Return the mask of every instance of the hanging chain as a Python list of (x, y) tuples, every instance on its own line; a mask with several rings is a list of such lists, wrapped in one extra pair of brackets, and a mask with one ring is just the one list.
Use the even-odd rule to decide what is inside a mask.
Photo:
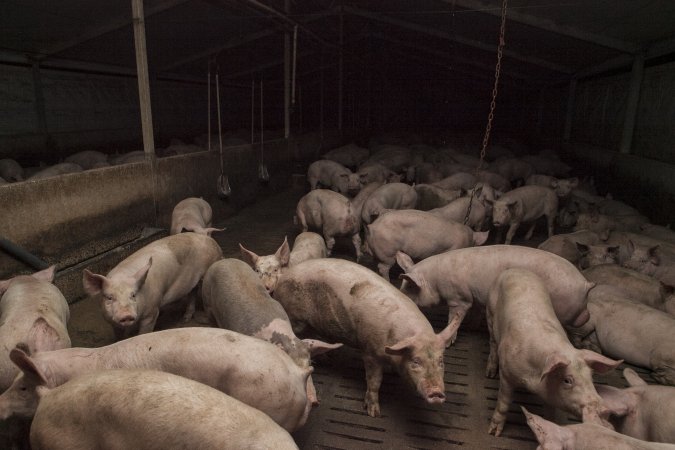
[[(489, 139), (496, 106), (496, 100), (498, 92), (498, 84), (501, 68), (501, 61), (505, 44), (505, 30), (506, 18), (507, 0), (503, 0), (501, 11), (501, 18), (499, 42), (497, 52), (497, 60), (495, 70), (495, 79), (492, 94), (492, 98), (484, 137), (480, 154), (480, 160), (475, 171), (476, 179), (478, 179), (478, 174), (483, 164)], [(470, 214), (475, 193), (475, 186), (471, 193), (470, 199), (466, 214), (463, 222), (465, 226), (469, 219)]]

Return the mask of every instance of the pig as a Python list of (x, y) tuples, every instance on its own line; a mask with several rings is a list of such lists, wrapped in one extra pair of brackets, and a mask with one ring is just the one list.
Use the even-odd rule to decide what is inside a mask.
[(360, 192), (353, 202), (341, 194), (325, 189), (318, 189), (312, 191), (301, 198), (297, 204), (295, 222), (301, 226), (304, 233), (311, 228), (321, 232), (325, 240), (327, 249), (327, 255), (330, 256), (335, 243), (335, 236), (350, 236), (355, 249), (357, 262), (361, 257), (361, 243), (360, 230), (361, 226), (360, 213), (360, 208), (363, 204), (364, 195)]
[(429, 162), (425, 162), (408, 167), (406, 174), (406, 182), (417, 184), (424, 183), (431, 183), (439, 181), (443, 179), (443, 175), (437, 166)]
[(588, 213), (579, 213), (574, 229), (575, 231), (584, 229), (593, 231), (600, 234), (616, 230), (621, 231), (631, 231), (638, 232), (641, 225), (648, 222), (647, 217), (640, 215), (632, 215), (612, 216), (595, 212)]
[(495, 161), (490, 167), (512, 183), (519, 182), (524, 182), (534, 171), (534, 169), (530, 163), (517, 158), (506, 158)]
[(264, 413), (204, 384), (169, 373), (146, 370), (115, 370), (89, 374), (72, 380), (56, 388), (40, 390), (40, 400), (31, 429), (30, 442), (33, 450), (112, 449), (128, 448), (159, 449), (180, 448), (227, 449), (258, 448), (288, 450), (297, 448), (291, 436)]
[(311, 408), (307, 393), (308, 379), (312, 371), (311, 367), (300, 368), (288, 355), (276, 346), (257, 338), (246, 336), (233, 331), (202, 327), (168, 329), (132, 337), (113, 344), (97, 348), (76, 348), (30, 353), (23, 351), (21, 345), (11, 350), (10, 356), (20, 371), (10, 388), (0, 396), (0, 419), (15, 416), (30, 418), (34, 415), (39, 399), (39, 390), (43, 388), (52, 389), (87, 373), (116, 369), (141, 369), (160, 370), (189, 378), (212, 387), (264, 412), (285, 429), (292, 431), (303, 425)]
[(133, 163), (141, 162), (145, 162), (148, 157), (143, 150), (139, 150), (133, 151), (110, 157), (109, 160), (112, 165), (117, 165)]
[(211, 227), (212, 221), (212, 209), (208, 202), (201, 198), (189, 197), (179, 202), (173, 209), (170, 230), (170, 235), (174, 235), (186, 231), (210, 236), (213, 231), (224, 231), (225, 228), (220, 229)]
[(336, 162), (346, 167), (357, 167), (367, 159), (370, 153), (368, 149), (360, 147), (352, 143), (344, 146), (333, 149), (323, 154), (322, 158)]
[(579, 182), (578, 178), (560, 179), (546, 175), (534, 174), (529, 176), (525, 182), (526, 185), (537, 185), (547, 187), (555, 190), (557, 195), (560, 197), (567, 197), (571, 194), (572, 190), (577, 187)]
[(640, 234), (641, 234), (663, 241), (667, 242), (670, 244), (675, 245), (675, 232), (670, 229), (670, 228), (652, 224), (647, 224), (640, 225)]
[(582, 270), (582, 274), (590, 281), (599, 284), (607, 284), (621, 289), (627, 297), (633, 301), (645, 304), (651, 307), (668, 313), (675, 316), (675, 296), (673, 296), (673, 288), (662, 283), (652, 277), (643, 274), (628, 268), (622, 267), (616, 264), (602, 264)]
[(62, 175), (66, 174), (82, 172), (83, 168), (77, 164), (73, 163), (60, 163), (55, 165), (48, 167), (30, 176), (27, 180), (38, 180)]
[[(222, 252), (216, 241), (207, 236), (194, 233), (182, 233), (157, 240), (140, 249), (122, 261), (105, 276), (90, 272), (87, 268), (83, 272), (83, 286), (86, 293), (93, 297), (100, 296), (104, 319), (112, 325), (117, 339), (122, 339), (136, 333), (140, 334), (153, 331), (161, 308), (188, 296), (195, 287), (211, 264), (222, 257)], [(192, 297), (183, 320), (188, 321), (194, 312), (194, 299)]]
[(407, 169), (411, 162), (412, 156), (409, 149), (401, 146), (386, 144), (376, 149), (367, 160), (366, 163), (379, 163), (386, 167), (390, 170), (397, 173)]
[(288, 267), (296, 265), (305, 260), (324, 258), (328, 256), (325, 242), (323, 238), (316, 233), (310, 232), (302, 232), (296, 238), (291, 252), (286, 236), (281, 246), (273, 255), (260, 256), (244, 247), (241, 243), (239, 244), (242, 258), (259, 276), (268, 292), (272, 293), (283, 270)]
[(489, 185), (498, 191), (503, 192), (511, 191), (512, 187), (510, 181), (498, 173), (485, 170), (479, 170), (477, 173), (477, 177), (478, 181), (482, 182)]
[(582, 244), (587, 246), (600, 244), (601, 240), (597, 233), (586, 230), (582, 230), (571, 233), (554, 235), (540, 244), (537, 248), (556, 254), (566, 259), (576, 265), (582, 257), (577, 244)]
[(404, 271), (399, 278), (403, 279), (400, 290), (421, 307), (433, 306), (444, 300), (448, 303), (450, 319), (458, 312), (462, 319), (474, 301), (484, 304), (487, 300), (489, 290), (498, 275), (507, 268), (521, 268), (531, 271), (543, 279), (548, 289), (557, 316), (563, 325), (582, 326), (589, 318), (589, 313), (586, 307), (588, 293), (595, 285), (584, 278), (575, 266), (565, 259), (545, 251), (521, 246), (492, 245), (483, 247), (474, 247), (449, 251), (438, 255), (432, 256), (414, 264), (408, 255), (402, 252), (397, 253), (397, 262)]
[(600, 350), (609, 357), (624, 359), (628, 363), (652, 369), (652, 377), (661, 384), (675, 385), (675, 348), (672, 344), (675, 340), (675, 318), (667, 313), (657, 310), (646, 305), (634, 302), (627, 298), (621, 289), (606, 285), (600, 285), (589, 293), (588, 308), (590, 312), (590, 320), (581, 327), (569, 331), (576, 346)]
[(623, 266), (653, 277), (658, 280), (670, 286), (675, 286), (675, 253), (671, 253), (665, 245), (663, 250), (660, 245), (649, 247), (634, 244), (632, 240), (629, 240), (625, 250), (627, 257), (622, 263)]
[(488, 232), (474, 232), (470, 227), (454, 221), (438, 217), (428, 212), (413, 210), (392, 210), (381, 215), (372, 223), (366, 226), (366, 243), (368, 251), (378, 263), (378, 271), (388, 281), (390, 269), (396, 261), (396, 252), (401, 251), (418, 260), (449, 250), (483, 244), (487, 240)]
[(445, 399), (443, 375), (444, 364), (443, 357), (446, 344), (457, 329), (459, 318), (455, 318), (444, 330), (436, 335), (425, 317), (415, 305), (388, 282), (370, 270), (350, 261), (335, 259), (319, 259), (303, 262), (285, 272), (274, 293), (274, 298), (282, 304), (294, 325), (309, 325), (325, 338), (341, 342), (361, 350), (365, 368), (367, 389), (365, 399), (365, 407), (369, 416), (376, 417), (380, 415), (379, 392), (384, 366), (389, 364), (430, 404), (442, 403)]
[(509, 245), (521, 223), (529, 221), (530, 225), (524, 239), (528, 240), (532, 237), (537, 219), (543, 216), (547, 218), (548, 238), (552, 237), (554, 233), (554, 222), (556, 217), (558, 205), (558, 197), (554, 190), (542, 186), (530, 185), (517, 188), (502, 195), (499, 199), (494, 201), (486, 200), (493, 208), (493, 224), (498, 227), (509, 224), (505, 244)]
[(24, 172), (23, 168), (19, 164), (19, 163), (12, 159), (4, 158), (6, 159), (0, 159), (0, 177), (8, 182), (16, 182), (24, 180)]
[(80, 166), (85, 170), (91, 169), (97, 167), (98, 164), (103, 163), (108, 163), (108, 156), (102, 152), (90, 150), (78, 152), (69, 156), (64, 159), (64, 162), (69, 163), (74, 163)]
[(459, 172), (445, 178), (439, 181), (432, 184), (443, 189), (450, 190), (456, 190), (460, 189), (465, 191), (473, 188), (476, 184), (477, 180), (476, 176), (471, 173)]
[(577, 242), (576, 245), (580, 255), (580, 260), (576, 263), (580, 270), (602, 264), (620, 264), (619, 246), (603, 245), (588, 245)]
[(357, 172), (360, 183), (365, 186), (370, 183), (377, 182), (382, 184), (390, 181), (392, 177), (396, 175), (396, 174), (381, 164), (377, 163), (371, 163), (369, 164), (365, 164), (360, 166)]
[(309, 165), (307, 177), (310, 184), (311, 190), (315, 190), (320, 185), (345, 195), (355, 195), (360, 190), (361, 186), (359, 176), (340, 164), (329, 160), (318, 160)]
[(616, 431), (620, 433), (637, 439), (654, 442), (675, 443), (675, 388), (668, 386), (649, 386), (634, 370), (625, 367), (623, 374), (630, 387), (621, 389), (612, 386), (600, 385), (596, 387), (605, 404), (611, 412), (610, 421)]
[(448, 190), (440, 188), (431, 184), (418, 184), (413, 187), (417, 195), (416, 208), (422, 210), (428, 210), (441, 207), (446, 205), (460, 197), (464, 191), (458, 190)]
[(528, 412), (525, 408), (521, 407), (527, 419), (527, 423), (532, 430), (540, 444), (537, 448), (543, 450), (620, 450), (675, 450), (675, 445), (642, 441), (619, 433), (602, 426), (591, 423), (576, 424), (563, 427), (534, 414)]
[[(293, 332), (288, 316), (281, 305), (271, 297), (260, 279), (246, 263), (235, 259), (223, 259), (213, 264), (205, 275), (202, 288), (202, 294), (206, 313), (217, 326), (268, 341), (284, 350), (299, 367), (306, 371), (311, 369), (310, 357), (315, 356), (340, 347), (342, 344), (331, 345), (314, 339), (299, 340)], [(307, 383), (307, 396), (312, 404), (318, 404), (315, 389), (310, 377)]]
[(10, 350), (19, 343), (23, 343), (31, 351), (42, 351), (70, 347), (71, 343), (66, 326), (70, 316), (68, 303), (58, 288), (52, 284), (56, 267), (52, 266), (46, 269), (36, 272), (31, 275), (21, 275), (5, 280), (0, 280), (0, 340), (2, 347), (0, 354), (0, 393), (8, 388), (19, 371), (10, 360)]
[(371, 193), (369, 197), (364, 201), (361, 211), (361, 219), (364, 224), (369, 224), (385, 210), (392, 209), (414, 209), (417, 199), (417, 191), (412, 187), (403, 183), (389, 183), (381, 186)]
[(609, 412), (603, 408), (601, 399), (593, 386), (592, 371), (603, 373), (615, 369), (623, 361), (614, 361), (589, 350), (578, 350), (573, 347), (555, 313), (546, 287), (542, 279), (530, 271), (519, 268), (510, 268), (501, 272), (490, 289), (486, 312), (487, 323), (490, 336), (490, 351), (485, 375), (494, 379), (499, 371), (499, 389), (497, 403), (489, 428), (489, 433), (499, 437), (503, 429), (509, 407), (513, 400), (513, 393), (516, 388), (523, 388), (539, 396), (547, 403), (582, 418), (584, 422), (591, 421), (603, 425), (603, 418), (608, 418)]
[(464, 223), (470, 202), (471, 208), (469, 219), (466, 224), (476, 231), (482, 230), (486, 219), (492, 212), (492, 208), (487, 203), (486, 199), (495, 200), (497, 195), (490, 185), (479, 183), (473, 191), (473, 200), (471, 200), (472, 191), (465, 197), (459, 198), (440, 208), (436, 208), (429, 211), (429, 213), (446, 220), (450, 220), (461, 223)]

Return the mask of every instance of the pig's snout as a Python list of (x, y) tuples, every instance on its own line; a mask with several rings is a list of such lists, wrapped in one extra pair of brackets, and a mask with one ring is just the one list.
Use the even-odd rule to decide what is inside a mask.
[(445, 402), (446, 397), (444, 393), (440, 390), (431, 390), (433, 391), (427, 393), (426, 396), (426, 400), (427, 402), (432, 404), (437, 403), (441, 403)]
[(135, 323), (137, 318), (135, 314), (130, 313), (126, 313), (126, 314), (120, 316), (117, 321), (120, 325), (124, 327), (128, 327), (134, 324)]

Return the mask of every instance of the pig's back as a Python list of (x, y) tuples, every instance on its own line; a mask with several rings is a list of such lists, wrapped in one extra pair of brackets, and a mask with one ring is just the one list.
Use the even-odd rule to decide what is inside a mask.
[(203, 384), (181, 377), (161, 372), (132, 370), (115, 370), (82, 376), (50, 391), (41, 398), (31, 429), (31, 444), (34, 449), (65, 450), (75, 448), (96, 448), (105, 449), (128, 448), (161, 449), (176, 448), (225, 449), (256, 448), (298, 449), (290, 435), (263, 413)]

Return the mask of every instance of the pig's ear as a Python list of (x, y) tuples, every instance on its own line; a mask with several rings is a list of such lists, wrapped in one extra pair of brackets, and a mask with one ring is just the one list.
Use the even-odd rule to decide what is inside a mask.
[(586, 255), (589, 251), (590, 250), (589, 246), (586, 245), (582, 243), (578, 242), (575, 241), (576, 247), (579, 252), (583, 255)]
[(622, 417), (630, 413), (635, 406), (631, 394), (615, 387), (602, 385), (596, 385), (595, 389), (602, 399), (602, 405), (606, 411), (607, 409), (611, 415)]
[(47, 383), (46, 378), (41, 370), (37, 366), (30, 356), (23, 350), (17, 347), (11, 350), (9, 355), (12, 362), (23, 372), (25, 376), (33, 380), (40, 385), (46, 385)]
[(527, 424), (533, 432), (540, 446), (539, 448), (548, 448), (549, 445), (554, 444), (549, 448), (563, 448), (562, 445), (561, 433), (562, 427), (561, 427), (554, 423), (546, 420), (539, 416), (531, 413), (521, 406), (521, 408), (526, 417)]
[(82, 283), (83, 281), (83, 287), (86, 293), (91, 296), (94, 296), (100, 293), (104, 288), (108, 281), (106, 277), (102, 275), (93, 273), (87, 269), (84, 269)]
[(243, 261), (250, 265), (254, 270), (256, 265), (258, 258), (259, 260), (259, 256), (253, 252), (252, 252), (247, 249), (241, 244), (239, 244), (241, 254)]
[(610, 371), (614, 369), (620, 365), (624, 360), (613, 360), (590, 350), (579, 350), (585, 362), (592, 368), (594, 372), (601, 373), (605, 373)]
[(150, 257), (147, 263), (133, 275), (133, 278), (135, 283), (135, 287), (137, 291), (141, 289), (145, 282), (148, 274), (153, 262), (152, 257)]
[(399, 275), (399, 279), (408, 281), (409, 282), (415, 286), (415, 287), (420, 288), (426, 284), (426, 280), (424, 278), (421, 274), (409, 273), (404, 273)]
[(457, 333), (458, 329), (461, 324), (463, 317), (460, 313), (456, 313), (451, 321), (438, 335), (442, 342), (444, 349), (447, 345)]
[(475, 246), (479, 246), (485, 243), (487, 240), (489, 236), (489, 229), (488, 231), (482, 232), (474, 232), (473, 235), (474, 244)]
[(398, 342), (390, 346), (385, 346), (385, 352), (390, 355), (402, 355), (413, 350), (415, 341), (415, 336), (411, 336)]
[(568, 358), (558, 353), (551, 353), (546, 359), (544, 368), (540, 377), (540, 381), (542, 381), (549, 375), (562, 368), (569, 366), (571, 362)]
[(33, 273), (32, 276), (33, 277), (41, 281), (45, 281), (50, 283), (53, 282), (56, 269), (56, 265), (53, 265), (49, 267), (48, 268), (38, 272)]
[(506, 204), (507, 207), (512, 211), (516, 208), (518, 204), (518, 200), (514, 200), (507, 203)]
[(655, 265), (660, 265), (661, 260), (660, 256), (661, 252), (660, 251), (660, 245), (656, 245), (656, 246), (651, 247), (648, 249), (648, 253), (650, 260), (651, 263)]
[(275, 256), (279, 261), (282, 267), (284, 267), (288, 265), (290, 258), (290, 250), (287, 238), (285, 235), (284, 241), (277, 251), (276, 250)]
[(307, 344), (309, 348), (310, 354), (313, 357), (327, 352), (341, 347), (344, 345), (342, 343), (330, 344), (319, 340), (309, 339), (303, 339), (303, 342)]
[(414, 263), (409, 255), (400, 251), (397, 251), (396, 256), (396, 261), (401, 268), (406, 272), (408, 272), (414, 265)]
[(631, 387), (636, 386), (646, 386), (647, 384), (635, 371), (629, 368), (625, 368), (623, 371), (623, 375), (624, 377)]

